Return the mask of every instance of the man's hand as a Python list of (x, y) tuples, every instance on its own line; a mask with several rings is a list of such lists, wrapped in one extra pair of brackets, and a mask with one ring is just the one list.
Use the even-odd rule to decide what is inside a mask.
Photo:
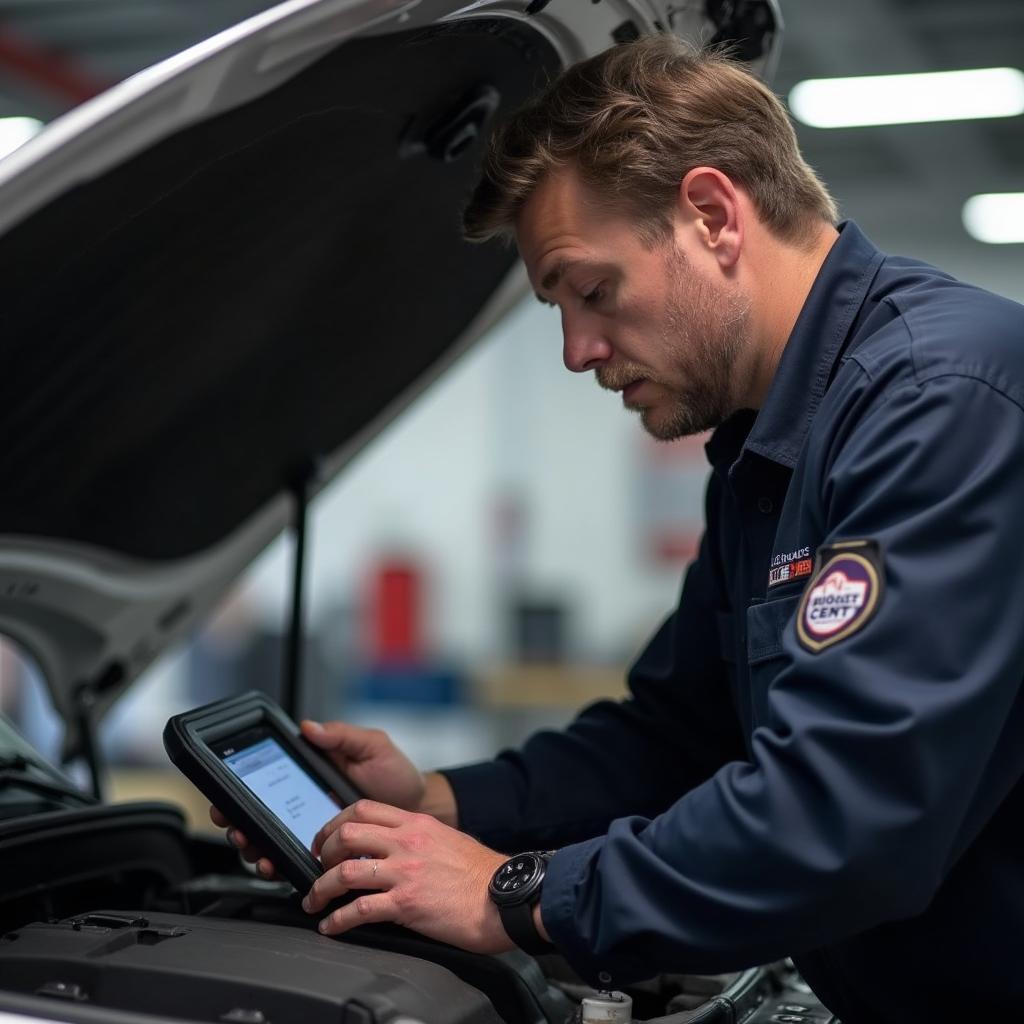
[(320, 857), (326, 871), (314, 884), (303, 904), (308, 913), (319, 913), (331, 901), (353, 890), (374, 890), (333, 911), (319, 923), (324, 934), (340, 934), (360, 924), (385, 921), (397, 923), (426, 935), (474, 952), (495, 953), (515, 949), (487, 892), (489, 878), (508, 856), (492, 850), (429, 815), (414, 813), (368, 799), (348, 807), (320, 830), (313, 843), (313, 852)]
[[(369, 797), (405, 809), (429, 812), (448, 824), (455, 825), (457, 817), (454, 796), (444, 776), (434, 773), (424, 776), (382, 730), (362, 728), (342, 722), (320, 723), (305, 719), (300, 726), (303, 737), (326, 753), (335, 766)], [(230, 823), (216, 807), (210, 807), (211, 820), (220, 827), (228, 828), (228, 840), (239, 849), (244, 859), (256, 865), (258, 872), (265, 878), (275, 878), (274, 865), (260, 851), (253, 847), (247, 837)]]
[(230, 843), (238, 849), (244, 860), (255, 865), (260, 875), (267, 879), (277, 878), (274, 866), (270, 860), (262, 855), (258, 849), (252, 846), (246, 836), (233, 826), (216, 807), (211, 805), (210, 810), (210, 817), (213, 823), (219, 827), (228, 828), (227, 837)]
[(419, 810), (426, 794), (426, 784), (423, 775), (393, 742), (386, 732), (378, 729), (368, 729), (341, 722), (319, 723), (304, 719), (300, 726), (303, 736), (311, 743), (325, 752), (337, 768), (343, 773), (368, 797), (407, 810)]

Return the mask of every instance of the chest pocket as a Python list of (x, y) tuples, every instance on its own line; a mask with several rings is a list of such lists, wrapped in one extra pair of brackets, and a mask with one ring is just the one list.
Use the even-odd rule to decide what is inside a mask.
[(802, 595), (797, 593), (792, 595), (753, 605), (747, 608), (747, 656), (753, 725), (761, 724), (767, 720), (767, 694), (769, 686), (784, 664), (784, 653), (782, 639), (787, 626), (795, 614)]

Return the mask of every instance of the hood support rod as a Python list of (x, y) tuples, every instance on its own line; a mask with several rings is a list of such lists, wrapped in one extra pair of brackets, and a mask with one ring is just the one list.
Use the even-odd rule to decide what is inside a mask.
[(294, 520), (293, 527), (295, 538), (292, 577), (292, 592), (290, 622), (285, 645), (284, 683), (281, 703), (289, 718), (295, 719), (300, 709), (302, 658), (302, 650), (304, 641), (303, 620), (303, 596), (306, 554), (306, 543), (310, 494), (316, 475), (316, 466), (312, 462), (305, 465), (293, 478), (289, 488), (294, 501)]
[(106, 667), (98, 677), (91, 681), (82, 682), (75, 687), (72, 696), (77, 745), (64, 758), (64, 764), (80, 755), (88, 768), (93, 796), (101, 803), (105, 798), (105, 777), (106, 767), (97, 738), (96, 709), (99, 698), (107, 690), (120, 684), (124, 678), (124, 668), (121, 663), (115, 662)]
[(86, 685), (78, 688), (75, 703), (76, 724), (79, 732), (80, 752), (89, 772), (92, 794), (98, 801), (103, 802), (105, 798), (105, 787), (104, 783), (105, 765), (97, 742), (96, 729), (92, 717), (95, 700), (95, 691)]

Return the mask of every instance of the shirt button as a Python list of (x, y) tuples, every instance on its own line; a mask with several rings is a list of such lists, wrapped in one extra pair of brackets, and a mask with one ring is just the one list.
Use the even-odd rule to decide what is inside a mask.
[(766, 496), (760, 496), (757, 501), (757, 507), (760, 512), (764, 514), (771, 514), (774, 508), (774, 505), (771, 499)]

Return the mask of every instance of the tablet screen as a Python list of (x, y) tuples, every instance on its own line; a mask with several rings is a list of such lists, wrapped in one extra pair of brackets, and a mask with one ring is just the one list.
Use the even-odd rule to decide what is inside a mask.
[(224, 762), (298, 840), (307, 851), (319, 829), (339, 812), (339, 806), (331, 797), (293, 758), (273, 735), (263, 737), (244, 745), (233, 743), (221, 743), (217, 752)]

